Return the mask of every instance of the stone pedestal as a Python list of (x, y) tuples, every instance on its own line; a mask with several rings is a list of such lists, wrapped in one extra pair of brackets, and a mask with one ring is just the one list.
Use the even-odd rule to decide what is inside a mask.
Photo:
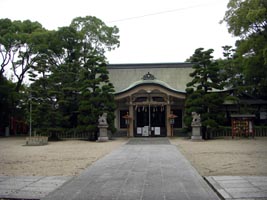
[(98, 126), (99, 130), (99, 134), (98, 141), (100, 142), (104, 142), (109, 140), (108, 137), (108, 129), (107, 131), (108, 125), (100, 125)]
[(201, 125), (192, 125), (192, 134), (191, 139), (194, 140), (202, 140), (201, 127)]
[(35, 136), (31, 137), (27, 137), (26, 140), (26, 145), (29, 146), (38, 146), (47, 145), (48, 143), (48, 137), (44, 136)]
[(10, 132), (9, 127), (5, 127), (5, 135), (6, 137), (10, 136)]

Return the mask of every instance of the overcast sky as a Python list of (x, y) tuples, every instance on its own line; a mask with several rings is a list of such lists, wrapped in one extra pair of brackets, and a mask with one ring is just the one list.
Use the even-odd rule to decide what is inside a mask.
[(222, 46), (226, 45), (230, 45), (234, 46), (236, 38), (234, 38), (228, 33), (226, 24), (218, 24), (223, 17), (227, 7), (228, 0), (0, 0), (0, 8), (1, 6), (0, 18), (8, 18), (14, 20), (24, 20), (28, 19), (39, 22), (47, 29), (52, 30), (62, 26), (68, 26), (73, 18), (81, 16), (82, 17), (90, 15), (98, 17), (110, 26), (117, 26), (120, 30), (120, 47), (112, 52), (106, 54), (109, 63), (145, 63), (168, 62), (183, 62), (193, 54), (195, 49), (201, 47), (206, 49), (213, 48), (215, 51), (213, 55), (216, 58), (222, 57)]

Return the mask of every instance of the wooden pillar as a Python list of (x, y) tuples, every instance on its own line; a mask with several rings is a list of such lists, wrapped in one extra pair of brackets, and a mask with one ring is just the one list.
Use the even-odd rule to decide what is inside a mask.
[(170, 116), (171, 112), (171, 107), (169, 103), (168, 103), (166, 107), (166, 122), (167, 136), (170, 137), (171, 137), (171, 127), (170, 122), (168, 116)]
[(118, 117), (120, 116), (119, 113), (119, 109), (116, 109), (114, 112), (115, 118), (114, 122), (114, 126), (117, 130), (118, 129), (120, 125), (119, 124), (119, 120), (115, 120), (117, 119), (121, 119)]
[(134, 110), (132, 102), (132, 98), (130, 95), (129, 108), (129, 115), (131, 119), (130, 121), (129, 128), (129, 136), (132, 137), (134, 136)]
[(133, 125), (134, 117), (134, 112), (133, 105), (130, 105), (129, 108), (129, 115), (131, 119), (130, 118), (129, 131), (129, 136), (132, 137), (135, 135), (133, 133), (134, 129), (134, 123)]

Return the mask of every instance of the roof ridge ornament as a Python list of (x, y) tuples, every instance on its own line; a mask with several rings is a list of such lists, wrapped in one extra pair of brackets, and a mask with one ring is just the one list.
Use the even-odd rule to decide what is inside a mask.
[(149, 72), (143, 76), (142, 80), (155, 80), (156, 79), (154, 75), (153, 75)]

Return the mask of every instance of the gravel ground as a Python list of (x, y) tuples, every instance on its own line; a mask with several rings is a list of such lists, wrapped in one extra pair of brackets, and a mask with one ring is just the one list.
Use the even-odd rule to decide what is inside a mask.
[(225, 175), (230, 176), (248, 176), (252, 175), (257, 176), (267, 176), (267, 137), (259, 137), (254, 139), (237, 138), (232, 140), (231, 138), (219, 139), (204, 141), (195, 142), (188, 139), (182, 138), (178, 138), (170, 139), (171, 143), (177, 146), (177, 147), (185, 156), (198, 171), (202, 176), (221, 176)]
[(54, 142), (49, 142), (49, 144), (44, 146), (25, 146), (25, 138), (12, 137), (8, 138), (0, 138), (0, 175), (15, 176), (74, 176), (80, 173), (84, 169), (95, 161), (127, 142), (127, 139), (121, 139), (111, 140), (107, 142), (93, 142), (78, 140), (73, 140)]

